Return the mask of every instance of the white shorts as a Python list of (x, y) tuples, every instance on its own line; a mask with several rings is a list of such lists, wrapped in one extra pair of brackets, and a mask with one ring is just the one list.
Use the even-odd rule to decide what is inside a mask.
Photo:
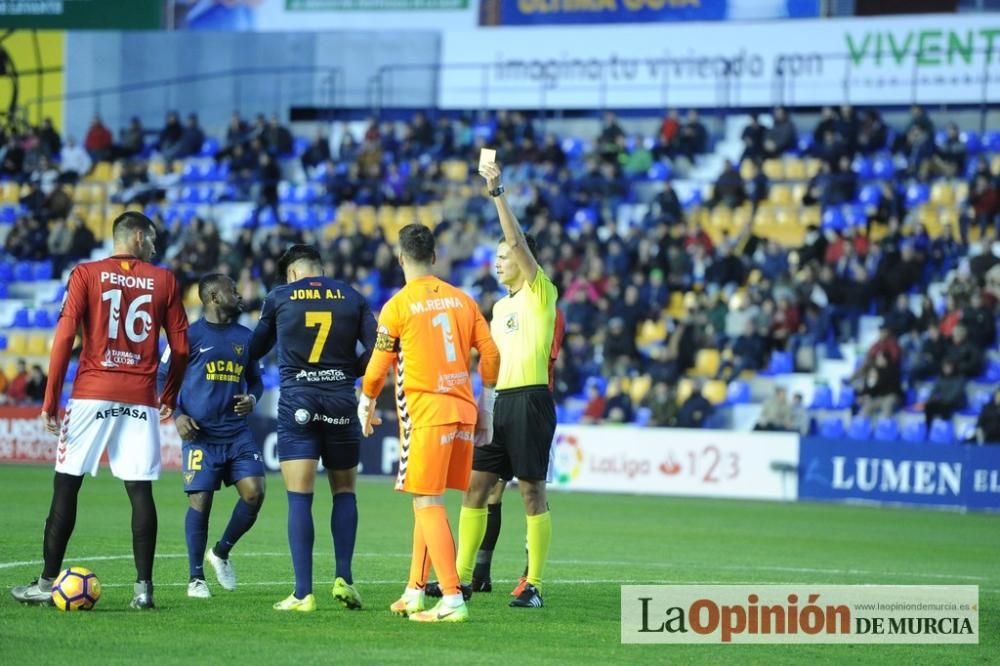
[(159, 415), (156, 408), (114, 401), (87, 399), (70, 399), (63, 418), (57, 451), (55, 472), (78, 476), (88, 473), (95, 477), (103, 452), (107, 449), (112, 475), (126, 481), (154, 480), (159, 478), (161, 461), (160, 456)]

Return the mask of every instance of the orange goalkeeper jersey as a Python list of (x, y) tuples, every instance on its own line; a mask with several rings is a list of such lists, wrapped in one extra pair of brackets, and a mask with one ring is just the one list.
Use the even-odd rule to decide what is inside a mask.
[(403, 429), (456, 423), (475, 424), (478, 417), (470, 379), (471, 349), (476, 348), (480, 355), (480, 373), (485, 385), (496, 384), (499, 367), (499, 351), (491, 336), (489, 327), (474, 300), (457, 288), (433, 276), (425, 276), (411, 281), (385, 304), (380, 314), (376, 347), (364, 377), (363, 392), (373, 398), (380, 393), (390, 364), (395, 366), (397, 410)]

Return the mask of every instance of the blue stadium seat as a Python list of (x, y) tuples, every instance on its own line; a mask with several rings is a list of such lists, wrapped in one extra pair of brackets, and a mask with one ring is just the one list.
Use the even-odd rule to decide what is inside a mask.
[(182, 169), (181, 178), (182, 182), (194, 182), (200, 180), (200, 174), (199, 169), (196, 163), (190, 161), (186, 161)]
[(32, 262), (28, 261), (20, 261), (15, 264), (13, 277), (15, 281), (22, 282), (28, 282), (32, 281), (34, 272)]
[(901, 430), (900, 436), (903, 441), (910, 442), (923, 442), (926, 438), (926, 423), (922, 420), (909, 420), (904, 423)]
[(743, 404), (747, 404), (751, 402), (751, 388), (748, 382), (740, 380), (732, 380), (727, 387), (727, 395), (725, 404), (730, 405)]
[(864, 180), (870, 180), (874, 175), (874, 169), (872, 160), (866, 156), (858, 155), (853, 161), (851, 166), (852, 170), (856, 173), (859, 179)]
[(635, 424), (644, 427), (648, 425), (652, 415), (651, 409), (646, 407), (641, 407), (636, 410), (635, 417)]
[(47, 259), (43, 261), (35, 262), (33, 268), (33, 278), (36, 280), (49, 280), (53, 279), (53, 263)]
[(809, 409), (833, 409), (833, 396), (831, 388), (825, 384), (819, 384), (814, 387), (813, 397)]
[(1000, 359), (990, 358), (984, 367), (983, 371), (978, 379), (986, 383), (995, 383), (1000, 382)]
[(12, 264), (4, 261), (0, 261), (0, 283), (7, 283), (14, 280), (14, 268)]
[(12, 224), (16, 222), (18, 211), (17, 207), (13, 206), (4, 206), (0, 208), (0, 223), (7, 224)]
[(914, 207), (929, 201), (930, 195), (929, 187), (925, 184), (921, 183), (915, 183), (907, 186), (905, 193), (905, 201), (908, 208)]
[(985, 134), (983, 143), (989, 152), (994, 152), (992, 153), (1000, 152), (1000, 131), (994, 131), (990, 131)]
[(881, 190), (877, 185), (869, 184), (861, 188), (857, 199), (858, 203), (864, 206), (877, 206), (881, 200)]
[(682, 200), (682, 205), (685, 210), (687, 210), (695, 206), (701, 205), (703, 202), (703, 198), (701, 190), (697, 188), (695, 188), (686, 196)]
[(849, 409), (853, 407), (855, 400), (855, 391), (853, 387), (848, 384), (842, 384), (838, 393), (837, 400), (835, 404), (835, 409)]
[(30, 311), (26, 308), (21, 308), (14, 314), (13, 328), (31, 328), (31, 316)]
[(810, 132), (803, 132), (799, 134), (797, 144), (797, 149), (800, 155), (805, 155), (810, 152), (814, 144), (814, 135)]
[(935, 419), (932, 424), (928, 438), (932, 443), (943, 444), (951, 444), (955, 443), (955, 435), (953, 426), (950, 420)]
[(672, 173), (670, 165), (668, 163), (657, 161), (651, 166), (646, 175), (648, 180), (657, 181), (665, 181), (669, 179)]
[(0, 334), (0, 351), (3, 351), (7, 349), (8, 344), (8, 340), (6, 336), (2, 334)]
[(294, 156), (301, 156), (308, 150), (310, 143), (308, 139), (303, 137), (295, 137), (293, 146)]
[(960, 140), (965, 146), (968, 154), (973, 155), (979, 153), (983, 147), (979, 134), (977, 132), (970, 130), (960, 132), (959, 136)]
[(891, 156), (878, 156), (873, 163), (873, 174), (876, 178), (883, 179), (893, 178), (895, 172), (895, 168)]
[(857, 228), (858, 227), (866, 227), (868, 222), (868, 217), (864, 206), (859, 204), (846, 206), (846, 220), (850, 226)]
[(866, 440), (871, 438), (872, 434), (872, 424), (870, 419), (866, 416), (859, 414), (852, 418), (847, 431), (847, 436), (853, 440)]
[(896, 441), (899, 437), (899, 426), (897, 420), (892, 417), (881, 417), (876, 423), (874, 433), (874, 438), (879, 441)]
[(35, 328), (49, 329), (53, 327), (55, 323), (48, 310), (40, 309), (33, 312), (32, 323)]
[(839, 417), (829, 417), (822, 420), (819, 424), (819, 433), (821, 437), (829, 439), (842, 439), (846, 434), (843, 422)]
[(67, 368), (67, 371), (65, 379), (65, 383), (71, 383), (74, 381), (79, 369), (79, 362), (75, 360), (71, 360)]
[(200, 150), (199, 155), (202, 157), (212, 157), (220, 150), (220, 144), (218, 140), (210, 137), (207, 137), (204, 141)]
[(823, 212), (821, 220), (821, 230), (831, 230), (840, 232), (846, 229), (847, 225), (846, 219), (841, 208), (837, 207), (830, 207)]
[(794, 363), (790, 353), (776, 350), (772, 354), (767, 367), (758, 374), (766, 376), (771, 376), (775, 375), (788, 374), (794, 372)]

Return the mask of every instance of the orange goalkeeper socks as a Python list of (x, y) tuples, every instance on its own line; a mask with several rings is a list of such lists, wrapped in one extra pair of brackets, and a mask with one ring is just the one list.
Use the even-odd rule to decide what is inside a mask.
[(438, 577), (444, 595), (460, 594), (459, 579), (456, 567), (456, 550), (445, 507), (441, 504), (436, 504), (415, 509), (416, 520), (424, 538), (431, 562)]

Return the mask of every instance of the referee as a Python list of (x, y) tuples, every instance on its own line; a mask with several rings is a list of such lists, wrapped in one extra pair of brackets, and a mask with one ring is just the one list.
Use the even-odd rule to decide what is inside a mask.
[(487, 188), (497, 207), (504, 238), (498, 245), (496, 266), (499, 280), (510, 293), (494, 305), (491, 326), (492, 336), (500, 351), (500, 366), (496, 397), (492, 442), (475, 448), (470, 488), (464, 496), (459, 525), (458, 571), (462, 582), (471, 581), (476, 555), (486, 530), (488, 497), (497, 480), (517, 477), (526, 509), (528, 560), (527, 582), (519, 595), (509, 605), (513, 607), (537, 608), (542, 606), (542, 580), (551, 539), (551, 520), (546, 499), (546, 481), (550, 448), (556, 425), (555, 407), (549, 388), (549, 363), (556, 318), (557, 289), (534, 258), (534, 240), (523, 233), (503, 194), (500, 168), (494, 163), (481, 165), (479, 173), (486, 179)]

